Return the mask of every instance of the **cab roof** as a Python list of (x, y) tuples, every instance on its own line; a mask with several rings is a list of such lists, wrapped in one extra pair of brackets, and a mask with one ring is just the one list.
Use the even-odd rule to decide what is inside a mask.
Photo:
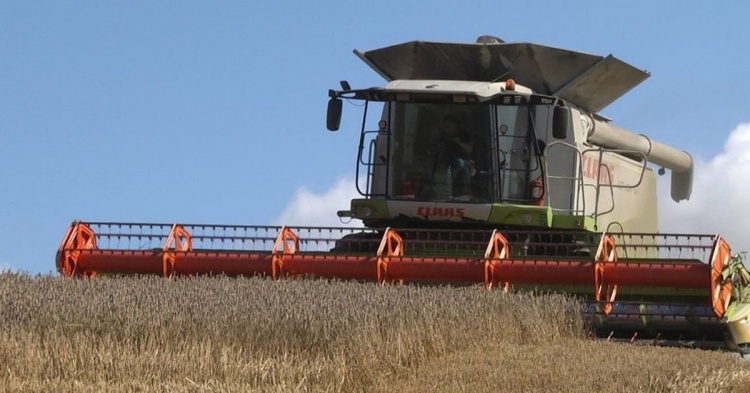
[(508, 43), (497, 41), (489, 43), (454, 43), (419, 41), (412, 41), (383, 48), (366, 51), (355, 50), (355, 54), (387, 80), (440, 80), (493, 82), (512, 78), (519, 84), (532, 89), (535, 93), (559, 97), (571, 102), (588, 112), (595, 113), (607, 106), (648, 77), (649, 73), (634, 67), (610, 55), (605, 57), (530, 43)]

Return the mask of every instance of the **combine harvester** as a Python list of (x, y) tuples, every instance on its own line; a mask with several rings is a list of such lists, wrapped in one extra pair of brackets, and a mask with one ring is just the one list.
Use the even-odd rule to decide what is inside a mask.
[(671, 170), (671, 197), (677, 202), (690, 198), (694, 163), (687, 153), (619, 127), (597, 113), (650, 75), (611, 56), (604, 57), (528, 43), (508, 43), (486, 35), (469, 44), (415, 41), (355, 54), (387, 80), (387, 86), (355, 90), (342, 81), (342, 89), (329, 91), (328, 130), (339, 129), (343, 100), (361, 101), (364, 109), (355, 184), (363, 198), (352, 200), (350, 210), (338, 212), (341, 217), (361, 220), (366, 228), (337, 228), (77, 222), (68, 229), (57, 254), (57, 267), (64, 276), (91, 276), (105, 274), (199, 275), (203, 274), (264, 275), (276, 279), (289, 275), (376, 281), (462, 284), (483, 283), (488, 289), (557, 291), (582, 297), (597, 335), (614, 339), (707, 347), (719, 345), (750, 353), (748, 273), (720, 235), (658, 234), (655, 173), (648, 163)]

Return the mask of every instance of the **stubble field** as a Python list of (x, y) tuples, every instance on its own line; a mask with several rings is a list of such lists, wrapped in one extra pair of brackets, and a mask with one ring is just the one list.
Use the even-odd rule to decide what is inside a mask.
[(476, 287), (377, 286), (371, 283), (212, 277), (168, 280), (158, 277), (74, 279), (0, 272), (0, 386), (4, 391), (213, 392), (501, 392), (750, 392), (750, 364), (729, 353), (608, 343), (589, 339), (575, 300), (557, 295), (505, 294)]

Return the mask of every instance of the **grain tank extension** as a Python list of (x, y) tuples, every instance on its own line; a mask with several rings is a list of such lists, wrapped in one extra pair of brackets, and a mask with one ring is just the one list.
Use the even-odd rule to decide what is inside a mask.
[(166, 276), (203, 274), (291, 276), (349, 279), (387, 283), (418, 283), (483, 284), (487, 289), (557, 291), (580, 297), (597, 335), (612, 339), (707, 347), (720, 346), (750, 352), (748, 288), (750, 276), (721, 235), (658, 234), (655, 171), (670, 174), (672, 203), (688, 200), (692, 191), (693, 161), (688, 153), (615, 125), (599, 112), (650, 75), (612, 56), (598, 56), (530, 43), (506, 43), (496, 37), (482, 36), (474, 43), (447, 43), (415, 41), (355, 54), (387, 80), (385, 86), (355, 90), (343, 81), (340, 90), (329, 90), (327, 129), (338, 131), (344, 102), (354, 102), (363, 109), (354, 188), (362, 195), (338, 216), (362, 221), (364, 228), (81, 222), (70, 225), (57, 253), (57, 269), (66, 276), (94, 276), (98, 274), (153, 274)]

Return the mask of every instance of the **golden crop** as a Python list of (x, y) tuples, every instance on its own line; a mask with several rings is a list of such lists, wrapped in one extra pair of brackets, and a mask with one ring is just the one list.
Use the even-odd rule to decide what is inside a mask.
[(730, 353), (611, 344), (587, 338), (577, 302), (561, 295), (506, 294), (477, 287), (385, 286), (352, 282), (212, 277), (169, 279), (146, 277), (80, 279), (0, 273), (0, 386), (4, 391), (213, 392), (350, 392), (355, 391), (454, 392), (559, 392), (704, 392), (746, 391), (750, 385), (750, 366)]

